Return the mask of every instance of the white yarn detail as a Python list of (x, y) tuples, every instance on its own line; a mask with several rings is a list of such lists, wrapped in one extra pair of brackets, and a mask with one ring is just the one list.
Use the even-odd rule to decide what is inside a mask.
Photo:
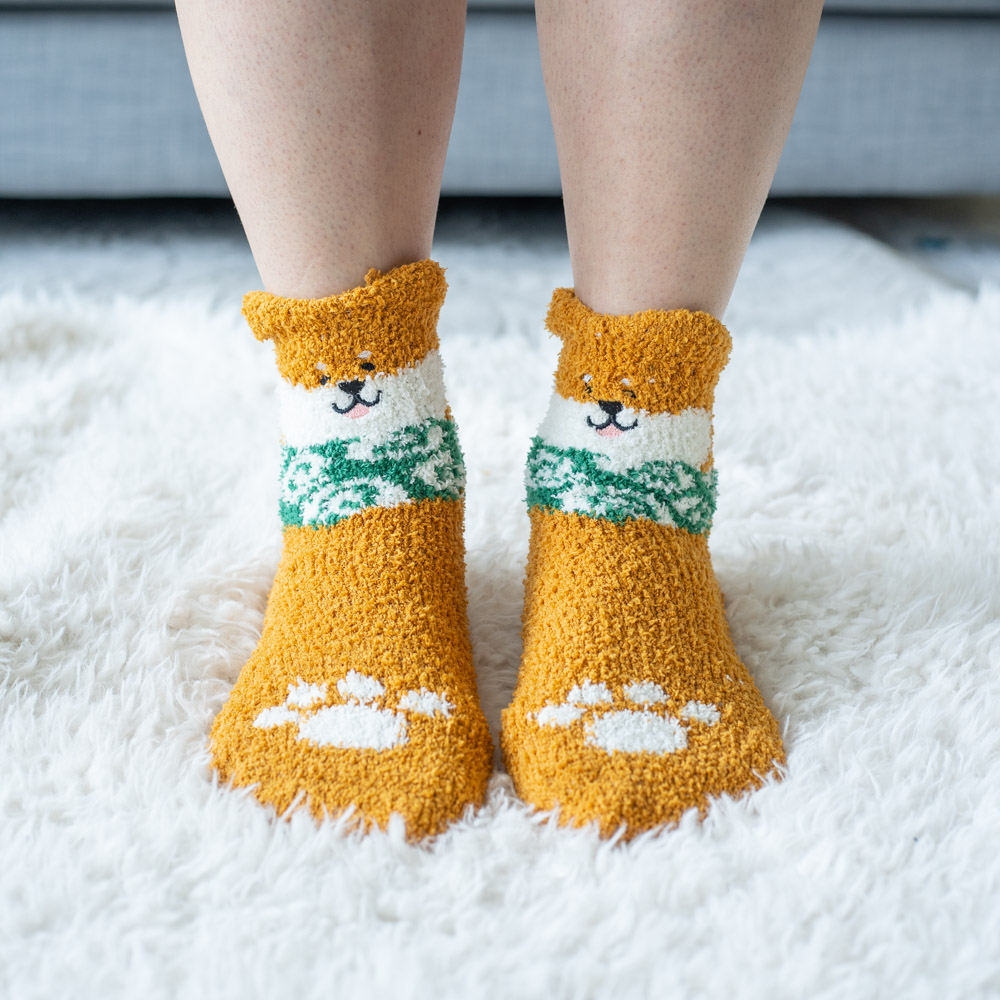
[(721, 713), (716, 705), (691, 700), (681, 710), (681, 717), (687, 719), (704, 723), (708, 725), (714, 725), (720, 721)]
[(378, 709), (370, 705), (355, 703), (328, 706), (298, 722), (298, 739), (311, 742), (321, 747), (328, 746), (344, 748), (386, 750), (407, 743), (407, 721), (405, 716), (388, 709)]
[(399, 703), (399, 709), (407, 710), (431, 717), (438, 712), (449, 718), (455, 706), (442, 695), (422, 687), (419, 691), (411, 690), (405, 693)]
[(282, 705), (262, 710), (255, 719), (254, 724), (255, 728), (271, 728), (289, 722), (296, 722), (300, 719), (298, 713)]
[(279, 426), (285, 442), (289, 447), (302, 448), (335, 440), (361, 439), (369, 448), (388, 441), (392, 434), (430, 419), (445, 419), (447, 406), (443, 378), (443, 366), (438, 350), (432, 350), (420, 361), (394, 374), (377, 373), (366, 377), (359, 396), (363, 400), (379, 401), (360, 417), (336, 412), (334, 405), (345, 409), (354, 399), (333, 384), (310, 388), (279, 381), (277, 391), (279, 402)]
[(666, 702), (668, 698), (662, 686), (650, 681), (643, 681), (625, 685), (624, 692), (626, 699), (636, 704), (653, 704)]
[(377, 679), (363, 675), (351, 669), (337, 684), (337, 690), (343, 698), (355, 698), (362, 703), (368, 703), (385, 694), (384, 685)]
[(592, 705), (613, 702), (612, 693), (605, 683), (593, 683), (587, 678), (579, 684), (573, 687), (567, 695), (567, 701), (577, 704), (586, 705)]
[(607, 684), (585, 680), (572, 687), (563, 703), (549, 703), (534, 713), (527, 714), (541, 727), (566, 728), (588, 716), (584, 730), (584, 742), (609, 752), (669, 754), (687, 749), (689, 724), (695, 722), (713, 726), (721, 720), (720, 706), (693, 700), (688, 701), (680, 711), (680, 718), (663, 710), (658, 711), (648, 707), (662, 705), (671, 700), (662, 686), (652, 681), (632, 681), (623, 686), (623, 700), (642, 708), (597, 709), (603, 705), (613, 705), (615, 700)]
[(385, 695), (385, 685), (376, 678), (351, 670), (337, 682), (336, 689), (343, 702), (322, 706), (327, 697), (327, 684), (306, 684), (300, 677), (295, 685), (289, 683), (289, 692), (283, 704), (263, 709), (252, 723), (256, 728), (269, 729), (289, 723), (297, 725), (297, 738), (321, 747), (386, 750), (407, 744), (411, 713), (431, 718), (439, 714), (447, 719), (455, 707), (442, 692), (434, 692), (424, 688), (406, 691), (399, 699), (395, 709), (377, 704)]
[(634, 428), (614, 437), (601, 436), (587, 421), (600, 425), (608, 421), (608, 415), (595, 403), (585, 403), (553, 394), (546, 414), (536, 434), (548, 445), (559, 449), (573, 448), (592, 452), (608, 471), (619, 472), (640, 468), (644, 463), (652, 461), (682, 461), (699, 469), (708, 460), (711, 447), (711, 413), (706, 409), (688, 408), (678, 414), (666, 413), (649, 413), (645, 410), (626, 408), (616, 415), (617, 422), (623, 426), (635, 424)]
[(554, 726), (565, 727), (576, 721), (583, 716), (583, 709), (572, 705), (562, 704), (560, 705), (546, 705), (535, 714), (535, 718), (540, 726)]
[(308, 684), (299, 677), (296, 685), (289, 685), (289, 693), (285, 703), (298, 707), (307, 708), (325, 701), (327, 688), (326, 684)]
[(666, 754), (685, 749), (687, 745), (687, 732), (684, 726), (672, 716), (655, 714), (647, 711), (619, 710), (598, 716), (587, 726), (586, 743), (600, 747), (608, 752), (619, 751), (627, 753), (647, 753)]
[[(301, 504), (302, 517), (305, 523), (315, 522), (336, 517), (347, 517), (368, 506), (376, 506), (386, 508), (396, 507), (409, 502), (409, 496), (405, 488), (382, 477), (375, 476), (369, 479), (357, 478), (329, 484), (316, 490)], [(375, 492), (374, 503), (370, 504), (366, 501), (367, 493), (373, 488)]]

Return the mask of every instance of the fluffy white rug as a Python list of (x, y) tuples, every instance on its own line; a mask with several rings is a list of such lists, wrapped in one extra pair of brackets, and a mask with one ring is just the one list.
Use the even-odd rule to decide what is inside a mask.
[[(213, 785), (205, 748), (208, 727), (255, 642), (279, 550), (272, 362), (239, 321), (235, 299), (216, 309), (195, 297), (172, 304), (8, 296), (0, 300), (0, 510), (0, 654), (4, 680), (0, 713), (0, 996), (29, 997), (608, 997), (973, 998), (1000, 990), (1000, 564), (999, 289), (939, 295), (904, 317), (796, 339), (741, 333), (720, 390), (715, 429), (721, 500), (712, 542), (736, 643), (785, 729), (790, 776), (746, 800), (719, 802), (707, 821), (621, 847), (553, 827), (526, 813), (498, 772), (486, 808), (426, 848), (407, 846), (396, 832), (359, 839), (301, 816), (278, 823), (248, 797)], [(525, 523), (519, 468), (548, 391), (556, 351), (539, 322), (561, 264), (478, 285), (455, 273), (442, 325), (450, 389), (469, 464), (469, 586), (481, 695), (494, 727), (515, 681)]]

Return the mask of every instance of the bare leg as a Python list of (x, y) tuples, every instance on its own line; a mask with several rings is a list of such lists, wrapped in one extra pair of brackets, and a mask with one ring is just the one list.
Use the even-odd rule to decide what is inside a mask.
[(428, 256), (459, 75), (465, 0), (180, 0), (180, 15), (189, 61), (206, 120), (267, 289), (245, 296), (242, 310), (258, 339), (273, 341), (280, 379), (282, 557), (269, 598), (261, 638), (211, 728), (211, 760), (221, 780), (245, 787), (279, 812), (304, 804), (317, 816), (350, 814), (365, 828), (401, 814), (413, 839), (433, 834), (483, 800), (492, 763), (492, 741), (478, 699), (467, 625), (462, 529), (464, 467), (445, 395), (435, 327), (446, 286), (442, 271)]
[(464, 25), (465, 0), (387, 0), (374, 4), (359, 0), (212, 0), (178, 0), (177, 7), (188, 59), (204, 116), (267, 291), (287, 297), (312, 298), (339, 293), (360, 284), (369, 266), (383, 270), (428, 256), (459, 78)]
[(621, 314), (646, 309), (699, 308), (718, 316), (723, 313), (777, 165), (805, 73), (820, 14), (821, 0), (645, 0), (624, 4), (616, 0), (536, 0), (541, 53), (559, 155), (575, 288), (580, 299), (596, 312)]
[(786, 761), (779, 727), (733, 645), (707, 544), (715, 502), (711, 413), (716, 381), (728, 357), (731, 337), (716, 317), (723, 312), (773, 174), (800, 87), (819, 13), (819, 0), (537, 0), (541, 47), (560, 160), (575, 288), (555, 291), (546, 324), (563, 342), (549, 408), (529, 451), (526, 485), (532, 527), (525, 586), (522, 662), (512, 704), (503, 714), (501, 741), (509, 773), (519, 794), (540, 809), (560, 808), (560, 822), (580, 825), (596, 821), (605, 835), (626, 828), (626, 836), (676, 822), (689, 809), (707, 810), (713, 796), (751, 791)]

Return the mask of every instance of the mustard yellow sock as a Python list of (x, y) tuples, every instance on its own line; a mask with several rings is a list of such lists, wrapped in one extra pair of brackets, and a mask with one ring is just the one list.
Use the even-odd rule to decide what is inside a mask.
[(341, 295), (317, 300), (290, 300), (259, 292), (246, 295), (243, 312), (258, 340), (273, 340), (280, 376), (282, 558), (271, 590), (261, 639), (211, 730), (211, 752), (220, 777), (241, 786), (253, 785), (257, 798), (283, 811), (294, 803), (305, 804), (317, 817), (351, 810), (361, 824), (385, 826), (393, 812), (403, 816), (411, 839), (434, 834), (483, 798), (492, 760), (492, 744), (478, 699), (467, 626), (463, 539), (464, 466), (444, 393), (436, 325), (446, 286), (441, 267), (429, 260), (368, 274), (365, 285)]
[(512, 704), (503, 712), (501, 749), (519, 795), (540, 809), (559, 807), (561, 823), (579, 825), (596, 821), (605, 836), (625, 826), (627, 836), (676, 820), (691, 806), (704, 813), (712, 796), (749, 790), (785, 759), (778, 727), (733, 646), (706, 541), (715, 507), (711, 414), (715, 384), (731, 350), (729, 331), (706, 312), (648, 311), (625, 317), (593, 313), (568, 289), (558, 289), (549, 310), (548, 328), (563, 339), (551, 405), (529, 453), (527, 480), (531, 531), (523, 622), (524, 653)]

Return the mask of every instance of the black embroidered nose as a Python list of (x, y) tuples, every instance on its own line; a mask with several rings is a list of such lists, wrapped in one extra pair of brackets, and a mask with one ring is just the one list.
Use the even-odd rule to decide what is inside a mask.
[(365, 383), (361, 380), (352, 380), (350, 381), (341, 381), (337, 383), (338, 388), (350, 395), (357, 395)]
[(622, 403), (616, 401), (598, 400), (598, 404), (603, 411), (613, 417), (623, 410), (624, 407)]

